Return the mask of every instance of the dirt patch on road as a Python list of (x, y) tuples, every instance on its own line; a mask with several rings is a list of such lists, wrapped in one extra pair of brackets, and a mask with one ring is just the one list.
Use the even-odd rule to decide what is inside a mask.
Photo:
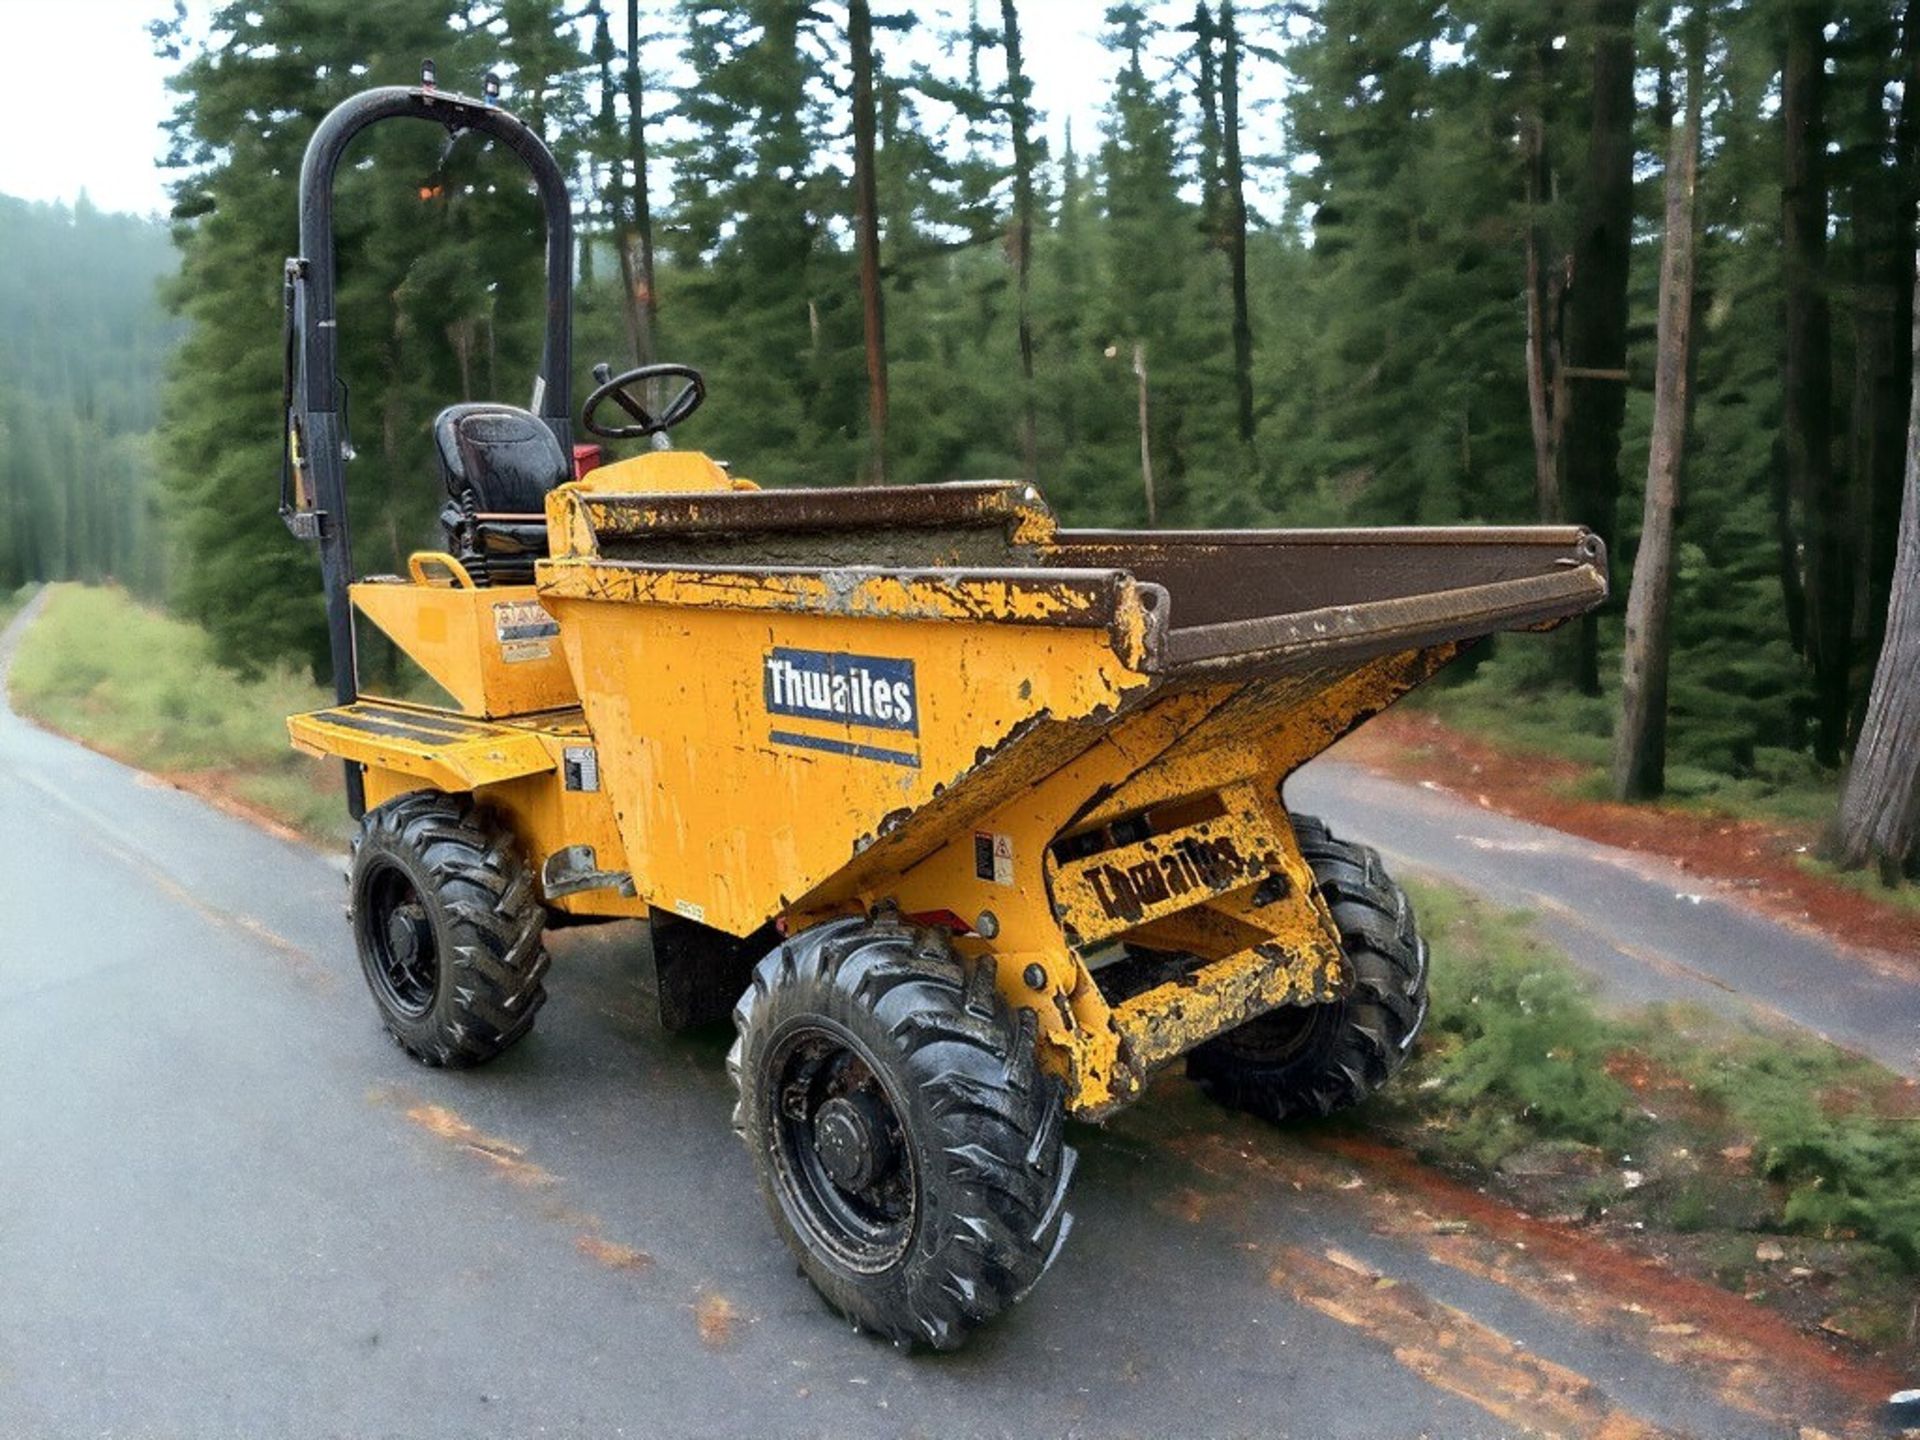
[(1578, 1440), (1655, 1440), (1669, 1433), (1617, 1408), (1590, 1378), (1528, 1351), (1523, 1345), (1455, 1307), (1439, 1303), (1418, 1288), (1374, 1272), (1336, 1250), (1320, 1256), (1296, 1247), (1276, 1247), (1270, 1254), (1269, 1282), (1299, 1302), (1340, 1323), (1363, 1331), (1390, 1349), (1396, 1361), (1436, 1387), (1476, 1405), (1506, 1424)]
[(616, 1271), (637, 1272), (649, 1269), (653, 1263), (652, 1256), (643, 1251), (587, 1232), (576, 1237), (575, 1246), (582, 1254), (608, 1268)]
[[(1617, 1235), (1563, 1219), (1544, 1219), (1434, 1170), (1406, 1151), (1364, 1135), (1326, 1128), (1291, 1137), (1195, 1131), (1171, 1136), (1164, 1142), (1198, 1172), (1209, 1203), (1177, 1205), (1196, 1222), (1227, 1223), (1254, 1210), (1254, 1198), (1277, 1184), (1327, 1206), (1362, 1213), (1373, 1232), (1413, 1246), (1435, 1264), (1501, 1286), (1588, 1329), (1615, 1335), (1667, 1364), (1703, 1377), (1723, 1403), (1774, 1425), (1784, 1418), (1853, 1434), (1904, 1381), (1899, 1371), (1703, 1279), (1676, 1272), (1665, 1259), (1635, 1250)], [(1534, 1363), (1517, 1342), (1433, 1297), (1416, 1272), (1384, 1273), (1348, 1251), (1273, 1247), (1254, 1235), (1242, 1243), (1269, 1266), (1268, 1281), (1324, 1314), (1376, 1336), (1403, 1364), (1500, 1417), (1510, 1396), (1552, 1418), (1548, 1430), (1567, 1435), (1631, 1436), (1658, 1433), (1612, 1405), (1584, 1375)]]
[(483, 1134), (446, 1107), (432, 1104), (419, 1104), (408, 1109), (405, 1116), (415, 1125), (484, 1159), (508, 1179), (525, 1186), (549, 1186), (555, 1183), (552, 1175), (541, 1167), (525, 1159), (525, 1149), (509, 1142)]
[[(1520, 1289), (1592, 1324), (1607, 1323), (1629, 1330), (1663, 1358), (1691, 1360), (1719, 1371), (1723, 1397), (1757, 1413), (1777, 1413), (1782, 1399), (1774, 1392), (1787, 1372), (1817, 1377), (1822, 1387), (1869, 1411), (1904, 1382), (1900, 1371), (1863, 1356), (1853, 1344), (1835, 1347), (1809, 1334), (1788, 1318), (1711, 1282), (1673, 1269), (1671, 1259), (1644, 1252), (1626, 1237), (1562, 1220), (1537, 1217), (1436, 1171), (1405, 1150), (1366, 1137), (1326, 1133), (1313, 1137), (1312, 1147), (1352, 1164), (1369, 1180), (1369, 1196), (1398, 1217), (1387, 1228), (1429, 1235), (1429, 1254), (1439, 1262)], [(1436, 1215), (1466, 1223), (1463, 1230), (1433, 1219)]]
[(1510, 752), (1452, 729), (1430, 713), (1394, 710), (1376, 718), (1332, 750), (1333, 757), (1401, 778), (1437, 786), (1482, 806), (1615, 847), (1661, 857), (1678, 868), (1738, 890), (1743, 902), (1783, 922), (1807, 928), (1843, 944), (1891, 952), (1920, 968), (1920, 913), (1877, 902), (1861, 891), (1805, 867), (1819, 837), (1804, 827), (1714, 816), (1669, 808), (1586, 799), (1573, 792), (1593, 774), (1589, 767), (1558, 757)]
[(724, 1348), (732, 1343), (737, 1315), (735, 1307), (726, 1296), (713, 1292), (707, 1292), (699, 1297), (694, 1306), (695, 1321), (701, 1341), (710, 1348)]

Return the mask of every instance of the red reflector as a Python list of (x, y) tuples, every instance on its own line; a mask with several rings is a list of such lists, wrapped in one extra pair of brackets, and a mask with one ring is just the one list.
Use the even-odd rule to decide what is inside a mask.
[(573, 469), (573, 478), (578, 479), (602, 464), (603, 458), (602, 448), (595, 444), (576, 444), (572, 446)]

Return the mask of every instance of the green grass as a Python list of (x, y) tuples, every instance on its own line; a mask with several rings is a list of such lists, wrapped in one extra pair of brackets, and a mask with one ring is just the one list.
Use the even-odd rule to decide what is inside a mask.
[(1449, 1152), (1488, 1168), (1523, 1145), (1539, 1140), (1564, 1140), (1621, 1150), (1634, 1138), (1626, 1091), (1603, 1067), (1619, 1037), (1593, 1004), (1590, 983), (1534, 934), (1526, 917), (1486, 906), (1461, 890), (1418, 884), (1411, 887), (1424, 930), (1434, 946), (1428, 1040), (1414, 1085), (1399, 1092), (1421, 1096), (1423, 1110), (1443, 1116)]
[(20, 643), (11, 677), (11, 698), (19, 712), (142, 768), (204, 783), (300, 831), (318, 837), (337, 837), (344, 825), (338, 783), (325, 765), (290, 750), (284, 723), (288, 714), (327, 705), (331, 698), (306, 676), (285, 668), (248, 680), (215, 663), (203, 631), (138, 604), (118, 589), (60, 585)]
[[(1558, 1145), (1592, 1148), (1614, 1176), (1631, 1164), (1649, 1176), (1645, 1193), (1632, 1201), (1665, 1227), (1681, 1233), (1755, 1228), (1862, 1245), (1864, 1262), (1920, 1274), (1920, 1103), (1904, 1078), (1808, 1034), (1748, 1025), (1686, 1007), (1661, 1006), (1612, 1011), (1596, 1003), (1591, 982), (1535, 933), (1526, 917), (1494, 908), (1456, 889), (1410, 886), (1434, 953), (1428, 1040), (1407, 1075), (1382, 1100), (1387, 1125), (1405, 1128), (1428, 1157), (1491, 1172), (1520, 1151)], [(1724, 1177), (1699, 1172), (1696, 1160), (1730, 1149), (1748, 1155)], [(1658, 1082), (1649, 1094), (1632, 1089), (1615, 1074), (1651, 1074)], [(1728, 1180), (1743, 1184), (1743, 1214), (1732, 1217)], [(1625, 1193), (1610, 1191), (1591, 1200), (1616, 1205)]]
[(31, 597), (37, 587), (28, 584), (16, 591), (0, 594), (0, 630), (4, 628)]
[(1920, 1112), (1903, 1115), (1886, 1113), (1902, 1082), (1881, 1067), (1811, 1037), (1731, 1033), (1704, 1047), (1683, 1045), (1672, 1028), (1648, 1029), (1639, 1037), (1643, 1047), (1687, 1076), (1699, 1095), (1719, 1109), (1752, 1144), (1756, 1172), (1784, 1187), (1783, 1223), (1797, 1233), (1857, 1236), (1885, 1247), (1908, 1272), (1920, 1272)]
[(1846, 886), (1878, 903), (1906, 911), (1920, 913), (1920, 885), (1910, 884), (1888, 887), (1874, 868), (1846, 869), (1808, 853), (1797, 858), (1801, 867), (1823, 878)]

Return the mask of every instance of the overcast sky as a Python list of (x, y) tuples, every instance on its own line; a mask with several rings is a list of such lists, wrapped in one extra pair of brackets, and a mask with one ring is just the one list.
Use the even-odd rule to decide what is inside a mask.
[[(101, 209), (158, 212), (166, 208), (163, 177), (153, 163), (163, 147), (158, 125), (171, 109), (172, 97), (163, 85), (169, 66), (154, 56), (146, 24), (171, 10), (171, 0), (0, 0), (0, 54), (6, 66), (0, 101), (0, 192), (38, 200), (73, 200), (83, 188)], [(1116, 66), (1097, 38), (1107, 0), (1029, 0), (1021, 7), (1028, 66), (1057, 156), (1061, 134), (1070, 120), (1083, 151), (1092, 145)], [(921, 59), (936, 60), (941, 45), (940, 32), (965, 16), (965, 0), (934, 0), (914, 7), (925, 20), (905, 42)], [(188, 0), (190, 26), (203, 25), (214, 0)], [(617, 30), (624, 22), (624, 4), (609, 4)], [(646, 0), (645, 9), (660, 12), (670, 0)], [(478, 86), (449, 75), (445, 83), (472, 90)], [(1258, 99), (1262, 77), (1255, 75), (1247, 89)], [(997, 20), (997, 5), (982, 9)]]

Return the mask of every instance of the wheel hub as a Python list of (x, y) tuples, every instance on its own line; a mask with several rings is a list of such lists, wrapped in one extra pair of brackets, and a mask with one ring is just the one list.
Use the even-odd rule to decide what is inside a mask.
[(372, 870), (364, 882), (364, 890), (356, 904), (363, 907), (357, 920), (368, 976), (383, 1004), (396, 1014), (412, 1022), (431, 1010), (439, 987), (440, 955), (433, 919), (411, 879), (396, 866), (387, 863)]
[(808, 1243), (849, 1271), (877, 1275), (898, 1263), (916, 1233), (919, 1195), (914, 1150), (901, 1115), (870, 1053), (835, 1023), (801, 1021), (790, 1028), (766, 1055), (762, 1073), (773, 1172), (783, 1209), (806, 1235)]
[(813, 1119), (813, 1140), (824, 1170), (835, 1185), (853, 1194), (866, 1190), (893, 1167), (895, 1155), (885, 1118), (874, 1098), (865, 1094), (835, 1097), (822, 1104)]
[(411, 907), (401, 907), (388, 916), (387, 935), (390, 952), (397, 963), (403, 967), (410, 968), (415, 964), (425, 947), (428, 937), (425, 932), (426, 921), (424, 914), (414, 913)]

